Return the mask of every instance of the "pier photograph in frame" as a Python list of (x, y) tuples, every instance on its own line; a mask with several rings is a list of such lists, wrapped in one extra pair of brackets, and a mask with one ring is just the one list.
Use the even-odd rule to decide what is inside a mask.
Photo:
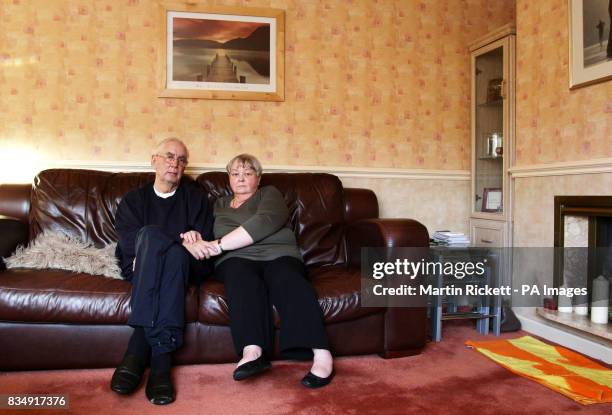
[(194, 4), (165, 2), (162, 10), (163, 39), (160, 48), (163, 58), (159, 66), (160, 74), (160, 97), (220, 99), (284, 101), (284, 11), (275, 9), (259, 9), (236, 7), (208, 7), (204, 10), (197, 10)]

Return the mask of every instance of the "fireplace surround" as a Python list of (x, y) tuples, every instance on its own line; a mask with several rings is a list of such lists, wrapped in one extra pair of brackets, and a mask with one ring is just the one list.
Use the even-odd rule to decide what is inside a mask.
[[(601, 298), (593, 298), (593, 280), (602, 274), (610, 280), (612, 276), (612, 196), (554, 196), (554, 238), (555, 254), (554, 273), (554, 286), (559, 287), (578, 274), (581, 280), (572, 284), (584, 284), (588, 289), (588, 298), (574, 300), (574, 313), (560, 313), (542, 309), (538, 309), (538, 314), (547, 319), (607, 340), (612, 342), (612, 325), (609, 318), (608, 324), (598, 324), (592, 323), (586, 314), (593, 300), (600, 300)], [(583, 313), (577, 312), (577, 307), (584, 306)], [(610, 303), (610, 290), (606, 297)]]

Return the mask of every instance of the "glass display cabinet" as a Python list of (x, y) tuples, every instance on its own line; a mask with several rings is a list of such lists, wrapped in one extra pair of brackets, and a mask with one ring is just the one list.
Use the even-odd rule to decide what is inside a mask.
[(514, 68), (515, 30), (513, 25), (507, 25), (477, 40), (470, 48), (471, 58), (472, 165), (470, 236), (473, 246), (509, 246), (509, 228), (511, 205), (510, 181), (508, 171), (513, 161), (514, 125)]

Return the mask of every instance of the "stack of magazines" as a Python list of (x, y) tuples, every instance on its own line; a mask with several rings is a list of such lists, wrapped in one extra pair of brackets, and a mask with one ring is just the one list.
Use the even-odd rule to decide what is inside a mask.
[(469, 246), (470, 242), (468, 237), (464, 234), (459, 232), (443, 231), (436, 231), (433, 235), (433, 242), (437, 245), (455, 247), (465, 247)]

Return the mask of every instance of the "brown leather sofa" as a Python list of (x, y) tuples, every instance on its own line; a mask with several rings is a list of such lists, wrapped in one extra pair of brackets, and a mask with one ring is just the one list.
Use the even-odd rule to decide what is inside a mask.
[[(368, 308), (360, 306), (360, 248), (370, 246), (428, 246), (428, 232), (422, 224), (410, 219), (379, 219), (376, 195), (370, 190), (344, 188), (338, 178), (332, 175), (308, 173), (290, 174), (263, 174), (261, 185), (275, 185), (284, 195), (291, 212), (290, 223), (295, 232), (312, 282), (318, 294), (334, 355), (348, 355), (377, 353), (387, 358), (419, 353), (426, 343), (426, 310), (422, 308)], [(112, 367), (120, 361), (132, 329), (126, 325), (129, 313), (130, 284), (122, 280), (56, 270), (11, 269), (0, 272), (0, 370), (50, 369), (57, 368)], [(115, 241), (114, 216), (118, 202), (127, 191), (154, 179), (149, 173), (114, 173), (84, 170), (53, 169), (40, 172), (32, 185), (0, 185), (0, 256), (7, 257), (19, 243), (25, 243), (44, 231), (61, 231), (101, 246)], [(236, 362), (229, 328), (228, 308), (222, 284), (208, 280), (198, 287), (190, 285), (187, 295), (185, 344), (176, 357), (177, 363)], [(214, 198), (230, 191), (225, 173), (212, 172), (200, 175), (196, 180)]]

